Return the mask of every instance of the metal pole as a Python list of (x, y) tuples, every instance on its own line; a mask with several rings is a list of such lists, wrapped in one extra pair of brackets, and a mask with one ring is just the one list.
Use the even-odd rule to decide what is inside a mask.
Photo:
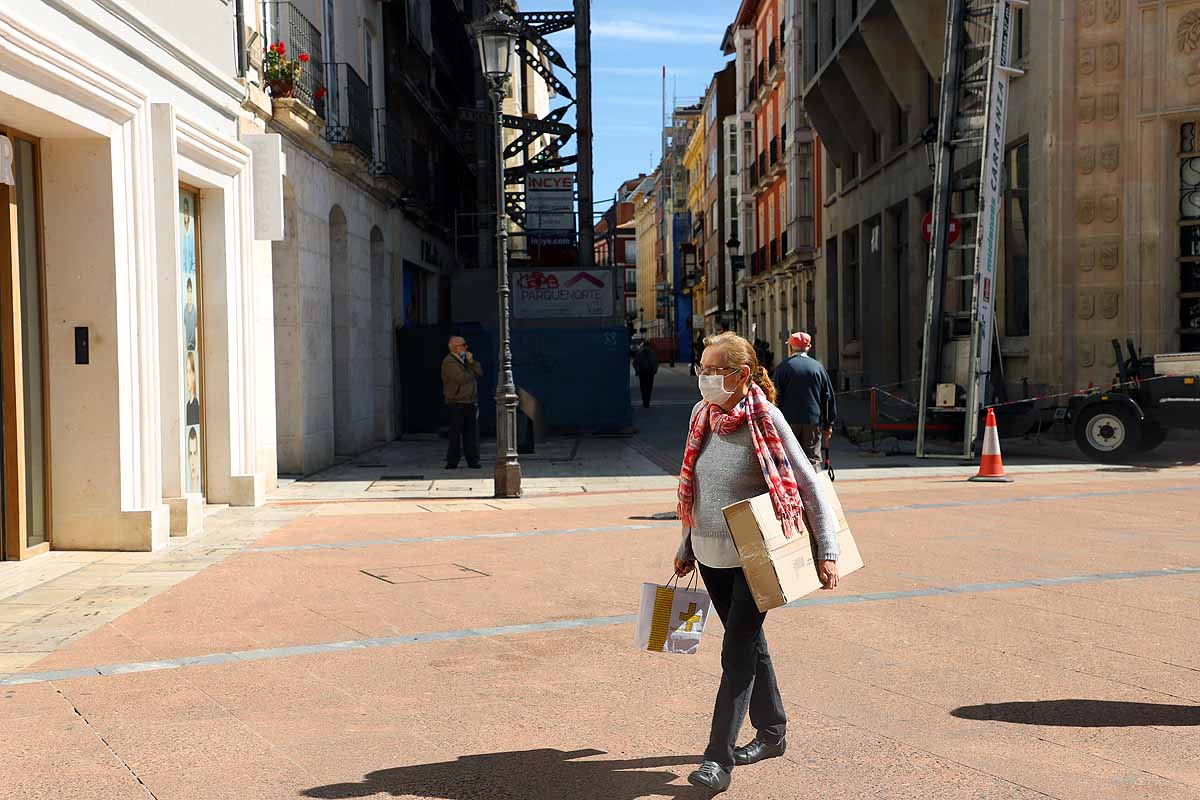
[(516, 498), (521, 496), (521, 470), (516, 449), (516, 428), (517, 394), (513, 376), (510, 340), (509, 310), (510, 296), (507, 256), (507, 218), (505, 202), (504, 149), (502, 120), (504, 91), (503, 83), (493, 82), (492, 93), (495, 108), (496, 166), (496, 227), (499, 360), (496, 394), (496, 459), (494, 475), (494, 497), (499, 498)]
[(248, 75), (248, 59), (245, 36), (244, 0), (235, 0), (235, 33), (237, 74), (240, 79)]
[(594, 266), (593, 190), (592, 111), (590, 5), (591, 0), (574, 0), (576, 45), (575, 59), (576, 79), (576, 127), (579, 217), (579, 254), (580, 266), (586, 269)]

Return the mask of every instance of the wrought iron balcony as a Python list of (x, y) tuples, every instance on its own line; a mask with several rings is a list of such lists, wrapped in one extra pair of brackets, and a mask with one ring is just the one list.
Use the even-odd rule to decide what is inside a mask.
[(350, 64), (342, 62), (331, 65), (330, 73), (331, 81), (325, 100), (326, 112), (326, 139), (332, 144), (353, 145), (367, 159), (374, 158), (370, 89)]
[(370, 171), (372, 175), (392, 178), (402, 181), (406, 180), (407, 164), (405, 142), (401, 133), (402, 129), (397, 119), (383, 108), (374, 109), (374, 149)]
[(322, 34), (291, 2), (276, 2), (268, 0), (262, 3), (266, 38), (269, 44), (284, 42), (288, 59), (294, 59), (307, 54), (309, 61), (304, 65), (300, 79), (293, 84), (294, 97), (324, 117), (324, 102), (322, 97), (325, 79), (325, 69), (322, 59)]

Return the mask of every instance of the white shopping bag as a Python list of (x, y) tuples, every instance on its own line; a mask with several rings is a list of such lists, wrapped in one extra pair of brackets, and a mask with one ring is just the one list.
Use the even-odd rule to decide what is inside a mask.
[(677, 585), (642, 584), (640, 605), (634, 643), (636, 648), (653, 652), (692, 654), (697, 652), (703, 630), (707, 621), (711, 606), (709, 594), (697, 588), (681, 588)]

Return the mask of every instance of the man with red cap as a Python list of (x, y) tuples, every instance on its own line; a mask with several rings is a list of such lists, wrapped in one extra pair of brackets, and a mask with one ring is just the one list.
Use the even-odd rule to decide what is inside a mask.
[(782, 411), (803, 449), (816, 469), (821, 465), (823, 439), (831, 432), (836, 416), (836, 401), (832, 383), (824, 367), (808, 354), (813, 340), (807, 332), (796, 332), (791, 335), (788, 342), (791, 357), (779, 365), (773, 376), (778, 395), (776, 405)]

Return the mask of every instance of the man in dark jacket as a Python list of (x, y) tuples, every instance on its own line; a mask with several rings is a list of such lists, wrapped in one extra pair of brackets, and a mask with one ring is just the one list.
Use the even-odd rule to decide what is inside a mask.
[(659, 358), (648, 342), (644, 341), (635, 358), (634, 368), (639, 380), (644, 409), (650, 407), (651, 398), (655, 376), (659, 367)]
[(823, 439), (831, 430), (836, 417), (836, 400), (831, 380), (823, 366), (809, 355), (811, 335), (798, 331), (789, 338), (789, 350), (793, 354), (776, 369), (773, 378), (778, 393), (777, 404), (792, 428), (800, 444), (814, 466), (820, 467)]
[(461, 336), (452, 336), (449, 340), (449, 353), (443, 361), (441, 371), (444, 398), (450, 413), (449, 441), (446, 458), (446, 469), (457, 469), (461, 453), (465, 451), (468, 466), (473, 469), (480, 468), (478, 421), (478, 379), (482, 374), (482, 368), (468, 349), (466, 341)]

